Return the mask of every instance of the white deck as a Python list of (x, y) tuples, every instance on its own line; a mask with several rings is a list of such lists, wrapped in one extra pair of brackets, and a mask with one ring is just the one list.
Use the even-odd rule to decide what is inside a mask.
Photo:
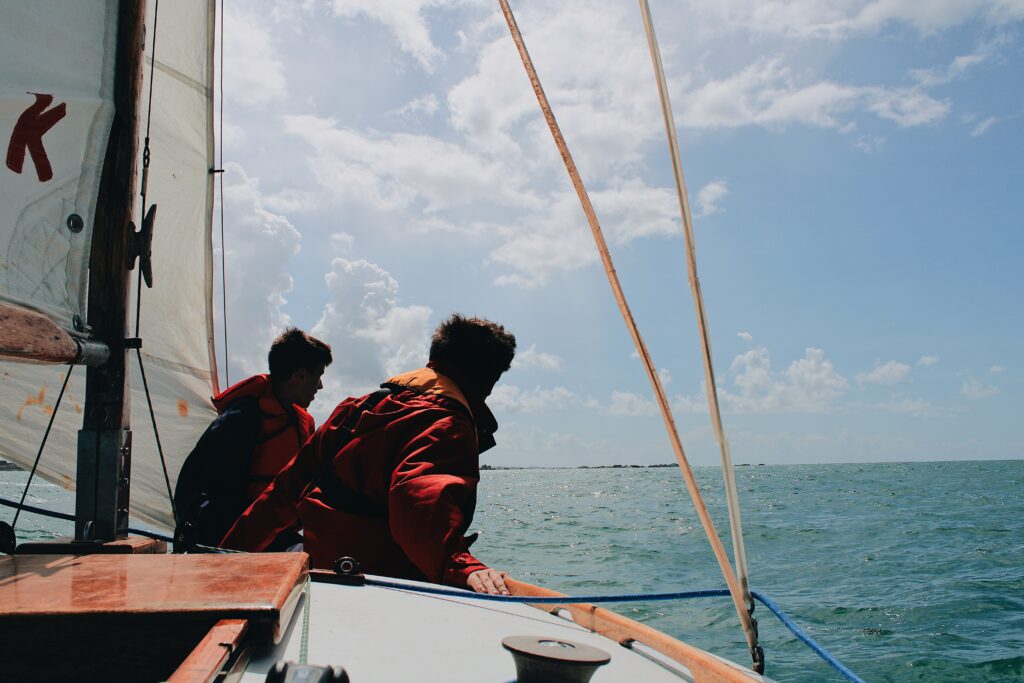
[[(513, 635), (541, 636), (578, 642), (600, 648), (612, 656), (610, 663), (597, 670), (592, 682), (675, 683), (694, 680), (687, 670), (653, 652), (649, 653), (663, 665), (566, 620), (526, 605), (486, 602), (367, 586), (358, 587), (313, 583), (309, 622), (308, 663), (345, 667), (353, 683), (393, 683), (401, 681), (492, 682), (509, 683), (517, 677), (512, 655), (501, 646), (502, 638)], [(299, 661), (305, 604), (299, 607), (280, 645), (268, 651), (254, 653), (242, 681), (249, 683), (261, 682), (276, 660)]]

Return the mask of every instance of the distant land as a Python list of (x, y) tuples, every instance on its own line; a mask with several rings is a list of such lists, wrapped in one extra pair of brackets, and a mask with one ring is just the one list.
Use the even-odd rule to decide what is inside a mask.
[[(660, 464), (639, 465), (639, 464), (590, 465), (568, 466), (497, 466), (485, 464), (479, 467), (480, 471), (516, 470), (555, 469), (635, 469), (658, 468), (674, 468), (679, 466), (675, 463), (664, 463)], [(764, 466), (764, 463), (758, 463), (756, 466), (749, 463), (739, 463), (734, 465), (735, 467), (758, 466)]]

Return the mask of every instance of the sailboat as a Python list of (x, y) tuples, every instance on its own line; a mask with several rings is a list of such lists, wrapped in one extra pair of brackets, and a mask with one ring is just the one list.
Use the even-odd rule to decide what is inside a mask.
[(395, 681), (400, 680), (763, 681), (757, 673), (606, 610), (524, 583), (511, 581), (512, 598), (481, 602), (476, 595), (412, 581), (363, 576), (350, 558), (339, 558), (334, 571), (310, 571), (305, 553), (170, 554), (160, 533), (130, 534), (128, 513), (160, 528), (173, 528), (172, 481), (183, 459), (214, 415), (209, 396), (219, 391), (213, 335), (212, 216), (216, 168), (214, 149), (214, 1), (55, 0), (44, 5), (6, 3), (0, 10), (6, 40), (0, 42), (0, 129), (9, 141), (0, 195), (0, 397), (5, 428), (0, 435), (0, 455), (76, 492), (74, 539), (23, 543), (0, 560), (0, 638), (9, 654), (0, 665), (0, 678), (13, 680), (104, 679), (194, 681)]

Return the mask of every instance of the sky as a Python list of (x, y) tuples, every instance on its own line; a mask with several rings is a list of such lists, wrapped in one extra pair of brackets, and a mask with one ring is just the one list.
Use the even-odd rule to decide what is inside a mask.
[[(669, 84), (695, 223), (698, 274), (704, 295), (724, 424), (737, 464), (1024, 458), (1020, 421), (1024, 336), (1022, 254), (1024, 115), (1024, 0), (654, 0), (651, 5)], [(586, 222), (495, 0), (258, 0), (227, 3), (224, 46), (224, 222), (230, 382), (264, 370), (269, 341), (287, 325), (296, 325), (332, 344), (335, 358), (311, 411), (320, 423), (345, 396), (364, 394), (392, 375), (424, 365), (431, 330), (453, 311), (503, 323), (518, 338), (518, 358), (488, 400), (500, 424), (496, 447), (481, 462), (500, 467), (671, 463), (674, 458), (644, 372), (615, 303)], [(511, 5), (607, 237), (625, 292), (666, 388), (689, 461), (697, 466), (717, 463), (674, 183), (653, 73), (638, 6), (629, 0), (518, 0)]]

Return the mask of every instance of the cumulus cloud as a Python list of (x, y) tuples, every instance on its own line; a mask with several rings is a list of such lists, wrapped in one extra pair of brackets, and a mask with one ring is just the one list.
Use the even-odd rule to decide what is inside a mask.
[(969, 400), (977, 400), (993, 396), (1001, 392), (997, 387), (991, 385), (987, 385), (973, 378), (971, 378), (963, 383), (961, 387), (961, 394)]
[[(617, 3), (561, 2), (523, 7), (517, 14), (548, 97), (585, 180), (621, 172), (642, 162), (643, 143), (662, 137), (657, 97), (648, 52), (632, 7)], [(561, 164), (511, 39), (505, 31), (482, 48), (477, 71), (449, 90), (448, 101), (452, 126), (479, 145), (518, 158), (522, 164), (543, 165)], [(652, 87), (638, 87), (638, 78), (642, 78)]]
[(917, 361), (917, 365), (924, 366), (929, 366), (938, 363), (940, 359), (939, 356), (933, 355), (924, 355)]
[(299, 252), (301, 236), (285, 216), (272, 212), (265, 207), (257, 178), (250, 178), (242, 167), (234, 162), (225, 165), (224, 200), (228, 224), (224, 227), (227, 237), (227, 290), (229, 351), (228, 360), (232, 381), (242, 375), (266, 371), (266, 354), (272, 339), (290, 324), (290, 318), (284, 313), (285, 295), (292, 290), (293, 281), (288, 272), (289, 262)]
[(563, 364), (562, 359), (558, 356), (553, 354), (536, 351), (536, 344), (532, 344), (527, 349), (518, 351), (517, 352), (512, 364), (512, 368), (538, 368), (544, 370), (560, 372), (563, 368)]
[(992, 25), (1002, 25), (1024, 17), (1024, 8), (1018, 0), (939, 0), (931, 2), (909, 2), (905, 0), (768, 0), (752, 3), (742, 0), (692, 0), (700, 15), (717, 22), (719, 28), (725, 30), (742, 29), (753, 33), (777, 35), (789, 38), (838, 40), (858, 35), (875, 33), (892, 24), (904, 24), (926, 34), (944, 30), (973, 19), (979, 19)]
[(420, 208), (427, 214), (483, 201), (519, 206), (538, 205), (534, 197), (520, 189), (526, 180), (500, 162), (472, 152), (460, 146), (429, 135), (364, 133), (338, 125), (334, 120), (306, 115), (284, 117), (285, 131), (306, 141), (313, 151), (308, 161), (324, 195), (336, 200), (363, 203), (380, 210)]
[[(254, 107), (261, 107), (271, 102), (284, 99), (288, 93), (283, 63), (277, 51), (271, 26), (261, 17), (253, 13), (237, 10), (229, 6), (226, 10), (225, 20), (232, 28), (226, 35), (224, 71), (231, 75), (225, 82), (225, 98), (235, 104)], [(234, 135), (233, 141), (237, 141), (238, 136)]]
[(657, 404), (652, 400), (633, 392), (614, 390), (611, 394), (609, 403), (605, 404), (595, 398), (587, 399), (586, 406), (601, 414), (618, 417), (637, 417), (655, 415), (658, 411)]
[(350, 254), (353, 248), (355, 240), (354, 236), (345, 232), (340, 232), (330, 235), (330, 245), (333, 252), (338, 255), (344, 256)]
[(532, 413), (560, 409), (573, 402), (575, 395), (570, 390), (558, 386), (551, 388), (536, 387), (531, 390), (526, 390), (514, 385), (501, 384), (494, 389), (487, 402), (494, 410), (507, 410), (511, 412), (517, 412)]
[(894, 385), (904, 380), (909, 374), (911, 369), (909, 365), (895, 361), (889, 361), (885, 363), (877, 366), (871, 371), (867, 373), (859, 373), (856, 378), (859, 384), (876, 384), (888, 386)]
[(753, 341), (753, 335), (746, 331), (742, 331), (736, 334), (738, 337), (749, 343)]
[(325, 388), (317, 398), (314, 408), (326, 412), (347, 395), (357, 395), (370, 390), (392, 375), (422, 366), (427, 360), (430, 308), (420, 305), (399, 305), (398, 283), (389, 273), (378, 265), (362, 259), (354, 260), (335, 258), (325, 279), (330, 298), (311, 333), (332, 345), (336, 351), (334, 361), (324, 378)]
[(718, 179), (710, 182), (705, 185), (698, 191), (697, 198), (697, 202), (699, 209), (697, 217), (710, 215), (719, 211), (719, 204), (729, 193), (728, 185), (725, 180)]
[(1001, 374), (1006, 372), (1006, 367), (999, 365), (994, 365), (990, 367), (989, 372), (993, 374)]
[(710, 80), (685, 95), (680, 116), (683, 125), (695, 128), (732, 128), (753, 125), (776, 127), (792, 124), (801, 124), (825, 128), (842, 129), (849, 125), (845, 117), (860, 109), (869, 111), (902, 127), (910, 127), (933, 122), (945, 117), (950, 108), (949, 102), (936, 100), (919, 88), (891, 88), (879, 86), (855, 86), (825, 80), (804, 82), (778, 59), (760, 59), (733, 75), (717, 80)]
[(443, 57), (443, 53), (433, 42), (425, 15), (425, 10), (433, 7), (456, 6), (472, 0), (388, 0), (384, 2), (377, 0), (329, 0), (329, 4), (335, 15), (344, 18), (354, 18), (362, 16), (384, 25), (394, 36), (402, 50), (412, 56), (425, 71), (432, 71)]
[[(505, 240), (490, 253), (490, 261), (510, 268), (513, 272), (500, 275), (495, 280), (497, 284), (531, 288), (546, 285), (555, 273), (571, 271), (596, 263), (599, 259), (589, 228), (575, 192), (567, 188), (551, 194), (544, 210), (525, 214), (516, 224), (504, 231)], [(648, 236), (681, 236), (674, 192), (664, 188), (652, 188), (637, 180), (630, 180), (608, 190), (591, 192), (591, 199), (609, 242), (620, 245)]]
[(772, 371), (770, 353), (763, 347), (757, 347), (734, 358), (731, 369), (735, 374), (733, 381), (735, 392), (720, 388), (719, 393), (724, 408), (737, 412), (822, 412), (829, 409), (833, 401), (845, 393), (849, 385), (848, 381), (835, 370), (831, 362), (826, 359), (824, 350), (808, 347), (803, 358), (795, 361), (783, 372)]

